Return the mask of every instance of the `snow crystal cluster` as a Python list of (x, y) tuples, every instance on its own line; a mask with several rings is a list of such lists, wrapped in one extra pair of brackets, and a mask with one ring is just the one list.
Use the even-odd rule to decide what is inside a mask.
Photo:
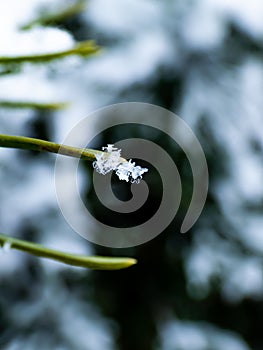
[(144, 173), (149, 170), (146, 168), (141, 168), (140, 166), (136, 166), (134, 161), (133, 163), (131, 159), (127, 162), (121, 162), (120, 157), (121, 150), (116, 149), (113, 144), (109, 144), (105, 147), (102, 147), (103, 153), (96, 155), (96, 161), (93, 162), (93, 166), (97, 172), (104, 175), (113, 170), (119, 178), (120, 180), (124, 180), (127, 182), (131, 181), (131, 183), (139, 183), (141, 178)]

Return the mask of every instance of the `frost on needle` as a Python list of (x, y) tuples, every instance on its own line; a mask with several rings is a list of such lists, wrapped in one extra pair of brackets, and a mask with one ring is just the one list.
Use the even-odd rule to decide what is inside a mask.
[(146, 168), (141, 168), (140, 166), (136, 166), (134, 161), (133, 163), (131, 159), (127, 162), (121, 162), (120, 159), (121, 150), (116, 149), (113, 144), (109, 144), (105, 147), (101, 148), (105, 152), (96, 156), (96, 161), (93, 162), (93, 166), (97, 172), (104, 175), (113, 170), (119, 178), (120, 180), (124, 180), (127, 182), (131, 181), (131, 183), (139, 183), (141, 179), (143, 174), (149, 170)]

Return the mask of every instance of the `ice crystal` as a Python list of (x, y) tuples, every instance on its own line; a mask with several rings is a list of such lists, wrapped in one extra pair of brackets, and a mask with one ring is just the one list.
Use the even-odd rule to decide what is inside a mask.
[(127, 162), (121, 162), (120, 156), (121, 150), (116, 149), (113, 144), (109, 144), (101, 149), (106, 152), (96, 155), (96, 161), (93, 162), (93, 166), (97, 172), (104, 175), (108, 173), (112, 170), (116, 173), (120, 180), (124, 180), (127, 182), (131, 181), (133, 183), (139, 183), (141, 178), (144, 173), (149, 170), (146, 168), (141, 168), (140, 166), (136, 166), (134, 161), (133, 163), (131, 159)]
[(97, 172), (104, 175), (111, 171), (111, 170), (115, 170), (118, 165), (119, 163), (120, 165), (120, 154), (121, 150), (117, 150), (119, 149), (112, 147), (115, 145), (108, 144), (107, 147), (102, 147), (102, 150), (106, 150), (106, 152), (96, 155), (96, 160), (97, 161), (93, 162), (93, 166)]
[(124, 180), (127, 182), (130, 180), (132, 183), (137, 182), (135, 183), (139, 183), (141, 178), (142, 178), (142, 174), (143, 174), (149, 170), (146, 168), (142, 168), (139, 166), (135, 166), (135, 162), (132, 162), (131, 158), (129, 161), (130, 162), (127, 162), (119, 164), (116, 170), (116, 173), (120, 180)]

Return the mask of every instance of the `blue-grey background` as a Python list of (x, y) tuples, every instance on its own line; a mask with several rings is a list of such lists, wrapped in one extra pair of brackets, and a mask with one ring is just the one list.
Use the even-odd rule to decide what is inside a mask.
[[(259, 0), (249, 2), (217, 0), (167, 0), (160, 2), (153, 0), (89, 0), (80, 13), (52, 23), (47, 27), (36, 26), (24, 32), (18, 28), (44, 13), (58, 11), (75, 2), (69, 1), (12, 0), (0, 3), (0, 56), (47, 52), (66, 49), (76, 41), (94, 39), (103, 49), (100, 54), (86, 60), (71, 57), (45, 65), (25, 65), (14, 74), (0, 74), (0, 102), (5, 100), (45, 102), (70, 101), (69, 108), (56, 112), (27, 109), (0, 108), (0, 133), (34, 137), (61, 142), (76, 123), (96, 109), (114, 103), (132, 101), (152, 103), (169, 109), (185, 120), (197, 135), (204, 149), (209, 166), (210, 186), (205, 210), (196, 225), (185, 235), (180, 235), (179, 230), (191, 193), (191, 172), (182, 152), (167, 143), (163, 135), (149, 135), (157, 142), (170, 149), (182, 176), (185, 196), (178, 214), (168, 229), (151, 242), (133, 249), (112, 250), (90, 244), (69, 227), (60, 213), (56, 200), (54, 181), (55, 156), (0, 148), (0, 228), (1, 232), (63, 250), (85, 254), (124, 255), (136, 257), (139, 262), (135, 267), (117, 272), (95, 272), (66, 266), (13, 251), (0, 254), (0, 348), (6, 350), (30, 349), (83, 350), (115, 349), (126, 350), (260, 350), (263, 346), (262, 328), (263, 314), (263, 234), (262, 230), (263, 176), (263, 56), (263, 3)], [(80, 171), (80, 179), (87, 202), (98, 215), (106, 215), (94, 200), (90, 180), (91, 164), (85, 164)], [(98, 148), (123, 137), (135, 137), (151, 133), (136, 129), (109, 131), (94, 142)], [(157, 174), (150, 178), (155, 189), (151, 198), (153, 207), (157, 205), (159, 183)], [(120, 185), (116, 192), (125, 199), (127, 188)], [(127, 218), (116, 218), (120, 225), (124, 225)], [(145, 210), (146, 215), (151, 209), (151, 202)], [(90, 137), (96, 125), (90, 125)], [(136, 217), (129, 217), (130, 225)]]

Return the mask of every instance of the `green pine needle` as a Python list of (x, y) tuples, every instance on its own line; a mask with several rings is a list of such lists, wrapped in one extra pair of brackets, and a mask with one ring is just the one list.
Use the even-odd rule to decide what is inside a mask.
[(47, 53), (30, 55), (12, 56), (0, 56), (0, 64), (20, 64), (28, 62), (35, 63), (41, 63), (50, 61), (62, 58), (69, 56), (76, 55), (83, 57), (87, 57), (96, 53), (100, 50), (99, 47), (94, 44), (94, 41), (85, 41), (75, 44), (71, 49)]
[(136, 259), (131, 258), (121, 257), (113, 257), (93, 256), (89, 256), (73, 254), (47, 248), (39, 244), (33, 243), (26, 241), (7, 236), (3, 234), (0, 234), (0, 244), (3, 250), (15, 249), (21, 251), (40, 257), (47, 258), (61, 262), (65, 264), (70, 265), (87, 268), (93, 269), (108, 270), (116, 270), (126, 268), (131, 266), (137, 263)]

